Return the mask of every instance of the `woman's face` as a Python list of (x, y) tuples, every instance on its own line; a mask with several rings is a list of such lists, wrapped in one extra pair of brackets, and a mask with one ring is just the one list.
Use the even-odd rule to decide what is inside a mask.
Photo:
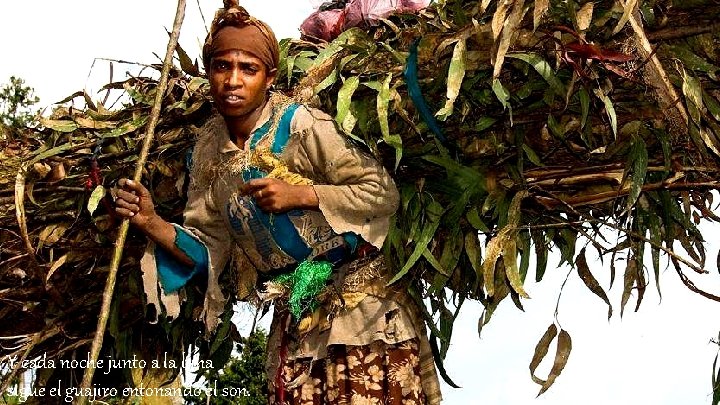
[(218, 111), (223, 117), (242, 119), (264, 105), (266, 92), (275, 80), (275, 71), (270, 72), (262, 61), (250, 53), (231, 48), (225, 49), (212, 55), (209, 72), (210, 92)]

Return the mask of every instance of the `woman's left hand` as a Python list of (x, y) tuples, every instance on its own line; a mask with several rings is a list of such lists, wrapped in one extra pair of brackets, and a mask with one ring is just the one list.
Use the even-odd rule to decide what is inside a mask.
[(282, 180), (271, 178), (252, 179), (241, 186), (239, 191), (241, 195), (253, 196), (257, 204), (263, 211), (275, 213), (280, 213), (295, 209), (318, 209), (319, 203), (318, 198), (312, 186), (308, 185), (292, 185)]

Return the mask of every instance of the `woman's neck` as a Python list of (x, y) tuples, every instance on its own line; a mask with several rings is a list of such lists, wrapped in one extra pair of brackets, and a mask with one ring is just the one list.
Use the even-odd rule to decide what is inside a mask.
[(229, 117), (227, 116), (223, 117), (226, 123), (231, 140), (237, 144), (239, 148), (243, 148), (247, 140), (250, 136), (258, 121), (262, 113), (267, 102), (267, 99), (261, 105), (247, 114), (239, 117)]

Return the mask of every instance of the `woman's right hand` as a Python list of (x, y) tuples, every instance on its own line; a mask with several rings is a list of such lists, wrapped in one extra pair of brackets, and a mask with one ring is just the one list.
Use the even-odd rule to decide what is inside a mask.
[(149, 192), (142, 184), (126, 178), (121, 178), (117, 183), (117, 187), (115, 204), (116, 206), (115, 211), (119, 216), (129, 219), (131, 224), (143, 230), (147, 230), (151, 226), (151, 222), (156, 219), (156, 215), (152, 198)]

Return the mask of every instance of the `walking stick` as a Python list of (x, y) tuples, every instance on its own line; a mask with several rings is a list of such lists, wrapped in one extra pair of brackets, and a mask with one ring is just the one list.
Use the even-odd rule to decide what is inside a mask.
[[(108, 277), (105, 286), (100, 314), (90, 353), (90, 363), (84, 374), (81, 386), (81, 392), (90, 392), (94, 372), (102, 345), (118, 271), (129, 226), (129, 219), (125, 218), (121, 224), (114, 249)], [(142, 177), (142, 171), (147, 159), (161, 109), (162, 101), (167, 88), (168, 77), (185, 12), (186, 0), (178, 0), (177, 8), (172, 31), (168, 44), (159, 82), (146, 133), (138, 161), (134, 173), (133, 180), (139, 183)], [(88, 398), (80, 395), (78, 403), (82, 405), (87, 404)]]

